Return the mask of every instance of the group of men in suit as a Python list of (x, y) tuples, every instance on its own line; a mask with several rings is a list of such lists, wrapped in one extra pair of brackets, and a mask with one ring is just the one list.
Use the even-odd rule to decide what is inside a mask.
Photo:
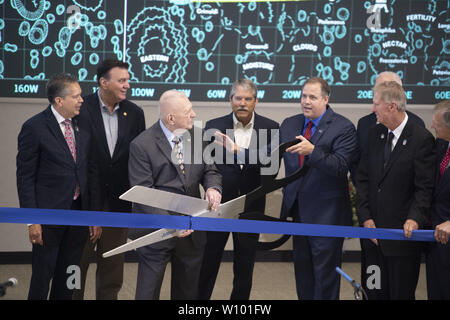
[[(261, 184), (262, 161), (251, 162), (248, 157), (261, 149), (270, 155), (272, 132), (279, 130), (279, 143), (299, 139), (298, 143), (287, 149), (283, 156), (287, 176), (306, 165), (305, 174), (284, 188), (281, 218), (292, 217), (295, 222), (335, 225), (352, 225), (347, 173), (351, 171), (358, 193), (357, 211), (361, 227), (402, 228), (406, 237), (410, 237), (413, 230), (429, 226), (429, 211), (433, 207), (432, 221), (438, 243), (431, 246), (428, 262), (431, 272), (429, 278), (430, 297), (447, 297), (449, 278), (439, 278), (443, 270), (448, 273), (449, 252), (446, 243), (450, 234), (449, 178), (448, 165), (441, 161), (450, 158), (448, 150), (450, 109), (447, 103), (436, 108), (433, 124), (438, 138), (438, 161), (436, 156), (434, 137), (422, 126), (415, 123), (413, 115), (405, 112), (406, 97), (400, 83), (388, 79), (377, 81), (374, 90), (373, 118), (368, 125), (362, 118), (357, 131), (349, 120), (335, 112), (329, 104), (330, 90), (327, 82), (317, 77), (310, 78), (303, 84), (301, 101), (302, 113), (285, 119), (281, 125), (256, 113), (257, 89), (252, 81), (245, 79), (236, 81), (231, 88), (230, 99), (232, 113), (206, 122), (205, 130), (215, 129), (214, 142), (223, 148), (224, 161), (206, 162), (202, 155), (209, 141), (203, 141), (204, 130), (193, 125), (195, 114), (191, 103), (184, 93), (174, 90), (164, 92), (159, 99), (159, 119), (146, 131), (143, 110), (126, 99), (129, 76), (127, 63), (106, 59), (98, 69), (99, 90), (83, 99), (76, 79), (66, 74), (55, 75), (48, 83), (47, 92), (50, 106), (24, 124), (20, 133), (17, 160), (17, 183), (21, 207), (172, 214), (160, 209), (121, 201), (117, 198), (131, 186), (138, 185), (196, 197), (201, 197), (200, 184), (213, 211), (222, 203), (247, 193)], [(87, 268), (95, 246), (97, 252), (96, 299), (116, 299), (122, 284), (124, 256), (102, 259), (102, 253), (123, 244), (127, 237), (152, 230), (130, 230), (115, 228), (29, 225), (29, 233), (33, 248), (32, 276), (29, 299), (46, 299), (53, 278), (50, 299), (82, 299)], [(139, 258), (136, 299), (158, 299), (167, 262), (172, 264), (171, 299), (210, 299), (229, 233), (183, 230), (177, 237), (136, 249)], [(295, 236), (293, 240), (294, 266), (298, 298), (303, 299), (339, 299), (340, 279), (334, 268), (341, 265), (343, 238)], [(371, 240), (362, 242), (363, 265), (378, 264), (382, 271), (383, 298), (391, 299), (413, 299), (418, 277), (421, 247), (416, 242)], [(233, 233), (234, 254), (232, 299), (249, 299), (258, 237)], [(67, 268), (71, 265), (80, 265), (82, 272), (82, 288), (74, 292), (67, 287)], [(264, 198), (252, 206), (251, 211), (264, 212), (265, 203)], [(192, 143), (200, 138), (204, 148), (193, 148)], [(441, 172), (435, 175), (437, 160)], [(203, 159), (199, 162), (190, 162), (185, 159)], [(230, 152), (234, 161), (228, 162)]]
[[(129, 189), (128, 169), (129, 146), (131, 141), (146, 128), (143, 110), (125, 98), (129, 85), (128, 64), (108, 58), (100, 64), (97, 71), (98, 91), (83, 98), (77, 79), (69, 74), (56, 74), (48, 81), (46, 91), (50, 104), (47, 109), (25, 122), (18, 137), (17, 174), (17, 184), (20, 206), (28, 208), (73, 209), (104, 211), (131, 212), (131, 204), (119, 199), (119, 195)], [(29, 226), (29, 235), (32, 246), (32, 277), (28, 299), (47, 299), (49, 292), (49, 284), (52, 279), (50, 299), (82, 299), (87, 270), (95, 246), (97, 254), (96, 299), (116, 299), (123, 282), (123, 255), (104, 259), (100, 257), (103, 253), (126, 242), (127, 230), (122, 228), (56, 226), (33, 224)], [(69, 266), (79, 266), (81, 287), (74, 285), (69, 288), (67, 282), (71, 273), (67, 272)]]

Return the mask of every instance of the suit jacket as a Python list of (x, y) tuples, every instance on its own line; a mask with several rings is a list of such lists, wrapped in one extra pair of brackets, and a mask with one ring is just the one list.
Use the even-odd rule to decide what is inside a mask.
[[(434, 144), (434, 139), (430, 132), (418, 125), (413, 120), (409, 119), (385, 167), (384, 166), (384, 149), (388, 132), (387, 128), (383, 124), (378, 124), (369, 131), (368, 150), (363, 153), (356, 176), (358, 197), (357, 208), (359, 221), (361, 225), (368, 219), (373, 219), (377, 228), (393, 228), (402, 229), (406, 219), (413, 219), (418, 223), (419, 228), (423, 228), (429, 220), (429, 211), (431, 207), (436, 164)], [(384, 255), (406, 255), (413, 254), (419, 247), (416, 242), (402, 241), (379, 240), (380, 247)]]
[[(231, 164), (226, 164), (226, 152), (224, 148), (223, 153), (224, 157), (222, 163), (215, 163), (223, 177), (222, 186), (223, 184), (222, 203), (234, 199), (251, 191), (260, 186), (261, 182), (261, 178), (260, 171), (262, 162), (252, 163), (248, 161), (241, 168), (240, 164), (235, 163)], [(260, 149), (265, 149), (271, 142), (271, 129), (279, 129), (279, 124), (272, 120), (254, 113), (254, 129), (257, 133), (252, 138), (249, 149), (245, 150), (247, 161), (249, 153), (258, 153)], [(211, 129), (216, 129), (227, 135), (227, 130), (233, 130), (234, 126), (233, 121), (233, 112), (228, 115), (213, 119), (206, 122), (205, 131)], [(265, 198), (260, 199), (249, 206), (250, 211), (256, 211), (264, 213), (265, 205)], [(266, 141), (259, 140), (261, 129), (267, 129)], [(234, 140), (234, 132), (230, 138)], [(259, 148), (257, 150), (252, 148)]]
[[(291, 210), (298, 210), (293, 204), (297, 201), (301, 222), (308, 223), (338, 225), (351, 225), (352, 221), (347, 174), (350, 166), (357, 155), (357, 143), (354, 125), (346, 118), (334, 112), (331, 107), (327, 105), (327, 109), (310, 141), (315, 147), (313, 153), (305, 158), (304, 164), (310, 167), (307, 174), (301, 177), (284, 188), (283, 192), (282, 217), (297, 214)], [(301, 134), (304, 127), (305, 119), (303, 113), (284, 120), (280, 127), (280, 144), (291, 140)], [(291, 175), (299, 168), (299, 158), (298, 154), (285, 153), (283, 157), (285, 166), (286, 176)]]
[[(436, 140), (437, 159), (436, 163), (437, 167), (436, 174), (436, 181), (432, 207), (432, 224), (433, 230), (438, 225), (446, 221), (450, 220), (450, 170), (448, 167), (444, 172), (444, 174), (440, 178), (439, 166), (446, 153), (449, 142), (441, 139)], [(440, 260), (446, 267), (450, 266), (450, 244), (448, 243), (444, 245), (437, 243), (433, 244), (439, 249), (435, 251), (440, 255)]]
[(92, 161), (96, 161), (99, 170), (97, 180), (91, 181), (90, 185), (93, 199), (92, 203), (93, 205), (92, 210), (102, 210), (106, 201), (109, 207), (108, 210), (119, 212), (131, 212), (131, 203), (127, 201), (121, 200), (118, 197), (130, 188), (128, 176), (128, 169), (129, 147), (131, 141), (145, 129), (145, 119), (143, 110), (132, 102), (124, 100), (119, 103), (118, 116), (118, 136), (113, 155), (111, 156), (108, 148), (98, 95), (98, 91), (84, 98), (80, 116), (85, 121), (90, 122), (92, 133)]
[[(72, 204), (77, 181), (79, 184), (83, 210), (89, 208), (89, 195), (87, 186), (88, 176), (88, 158), (90, 139), (89, 126), (76, 117), (73, 120), (73, 125), (76, 144), (76, 162), (75, 162), (59, 125), (49, 106), (42, 112), (32, 117), (24, 123), (18, 137), (17, 172), (17, 188), (19, 197), (20, 207), (27, 208), (70, 209)], [(57, 232), (53, 226), (43, 226), (44, 243), (49, 244), (57, 241)], [(91, 166), (91, 172), (95, 173), (95, 166)]]
[[(129, 177), (131, 186), (138, 185), (162, 190), (166, 191), (200, 198), (200, 191), (199, 186), (202, 185), (205, 191), (211, 187), (215, 187), (220, 190), (222, 186), (222, 178), (214, 164), (206, 165), (202, 158), (203, 148), (207, 145), (203, 141), (203, 130), (194, 127), (183, 136), (183, 153), (185, 161), (185, 175), (183, 175), (178, 165), (172, 163), (172, 148), (160, 126), (159, 120), (153, 125), (142, 133), (132, 141), (130, 147), (129, 170)], [(145, 213), (168, 214), (166, 211), (135, 203), (133, 203), (133, 212), (140, 213)], [(205, 235), (201, 232), (196, 232), (192, 233), (192, 238), (199, 242), (195, 243), (201, 245), (206, 241)], [(131, 234), (135, 236), (148, 232), (150, 230), (141, 230), (137, 233), (135, 229)], [(197, 147), (197, 141), (200, 141), (200, 148)]]

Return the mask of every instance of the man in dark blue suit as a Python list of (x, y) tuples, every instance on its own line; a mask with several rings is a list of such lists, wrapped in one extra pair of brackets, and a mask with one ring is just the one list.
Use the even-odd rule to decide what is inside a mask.
[[(88, 153), (90, 145), (90, 135), (89, 128), (75, 117), (79, 114), (82, 102), (81, 89), (76, 79), (69, 74), (57, 74), (50, 79), (47, 85), (47, 96), (50, 103), (47, 109), (25, 122), (18, 137), (17, 172), (17, 187), (21, 208), (72, 209), (72, 210), (89, 208), (88, 179)], [(32, 274), (28, 299), (47, 299), (50, 281), (53, 280), (49, 299), (71, 299), (73, 291), (67, 281), (70, 274), (69, 266), (78, 265), (88, 231), (88, 227), (31, 224), (29, 228), (29, 237), (32, 244)], [(101, 228), (93, 228), (93, 238), (100, 237)], [(95, 166), (90, 166), (91, 173), (95, 173)]]
[[(250, 80), (244, 79), (235, 82), (231, 88), (230, 97), (230, 102), (233, 112), (225, 116), (208, 121), (205, 126), (205, 130), (217, 130), (217, 141), (225, 141), (225, 149), (228, 145), (229, 151), (237, 153), (233, 163), (227, 163), (227, 152), (224, 148), (223, 157), (216, 165), (223, 177), (223, 189), (222, 198), (224, 202), (234, 199), (255, 189), (261, 184), (261, 161), (249, 161), (250, 153), (257, 154), (260, 147), (266, 148), (271, 142), (272, 133), (277, 135), (278, 123), (265, 117), (258, 115), (254, 110), (258, 102), (256, 85)], [(250, 296), (258, 235), (254, 234), (243, 237), (238, 233), (233, 233), (234, 262), (233, 267), (234, 274), (233, 287), (230, 299), (235, 300), (248, 300)], [(200, 275), (199, 290), (199, 299), (210, 299), (216, 280), (225, 246), (229, 236), (229, 232), (207, 232), (207, 241)], [(265, 198), (252, 204), (248, 211), (265, 213)]]
[(428, 299), (446, 300), (450, 299), (450, 245), (448, 241), (450, 234), (450, 171), (449, 167), (450, 159), (450, 99), (439, 103), (435, 108), (432, 125), (436, 132), (437, 141), (437, 166), (436, 181), (433, 199), (432, 212), (432, 224), (435, 229), (435, 236), (437, 243), (430, 243), (427, 258), (427, 281)]
[[(358, 151), (354, 125), (346, 118), (338, 114), (328, 105), (330, 90), (327, 82), (320, 78), (314, 77), (307, 80), (303, 87), (301, 102), (303, 114), (296, 115), (284, 120), (280, 127), (280, 144), (298, 137), (301, 142), (287, 149), (283, 157), (287, 176), (295, 172), (299, 167), (304, 165), (310, 168), (304, 176), (285, 187), (283, 191), (282, 217), (292, 216), (296, 222), (317, 224), (340, 225), (352, 225), (352, 220), (347, 175)], [(294, 263), (298, 298), (303, 299), (339, 299), (340, 283), (340, 277), (335, 271), (336, 266), (341, 266), (343, 238), (317, 237), (293, 236)]]

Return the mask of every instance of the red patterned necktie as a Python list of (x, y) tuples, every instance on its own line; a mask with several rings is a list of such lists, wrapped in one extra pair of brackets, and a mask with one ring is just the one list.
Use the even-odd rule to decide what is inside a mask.
[(443, 159), (440, 164), (440, 175), (441, 177), (444, 173), (450, 161), (450, 145), (447, 149), (447, 151)]
[[(312, 129), (313, 125), (314, 125), (312, 121), (309, 121), (307, 127), (303, 136), (304, 137), (309, 140), (311, 138), (312, 134)], [(299, 167), (302, 167), (303, 165), (304, 160), (305, 156), (303, 155), (299, 155)]]
[[(67, 118), (64, 122), (65, 128), (65, 132), (64, 136), (75, 162), (76, 162), (76, 152), (75, 141), (72, 130), (71, 125), (71, 120)], [(73, 200), (76, 200), (80, 194), (80, 190), (78, 182), (77, 182)]]

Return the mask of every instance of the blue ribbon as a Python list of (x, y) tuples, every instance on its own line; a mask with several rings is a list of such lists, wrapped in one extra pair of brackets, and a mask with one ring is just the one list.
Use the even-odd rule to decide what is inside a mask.
[(414, 230), (410, 239), (404, 236), (404, 231), (400, 229), (367, 228), (357, 227), (281, 222), (211, 218), (149, 214), (143, 214), (108, 212), (67, 210), (12, 208), (0, 207), (0, 223), (26, 223), (52, 225), (102, 226), (107, 227), (150, 228), (189, 229), (207, 231), (239, 232), (250, 233), (282, 234), (312, 236), (361, 238), (372, 239), (426, 241), (434, 241), (434, 230)]

